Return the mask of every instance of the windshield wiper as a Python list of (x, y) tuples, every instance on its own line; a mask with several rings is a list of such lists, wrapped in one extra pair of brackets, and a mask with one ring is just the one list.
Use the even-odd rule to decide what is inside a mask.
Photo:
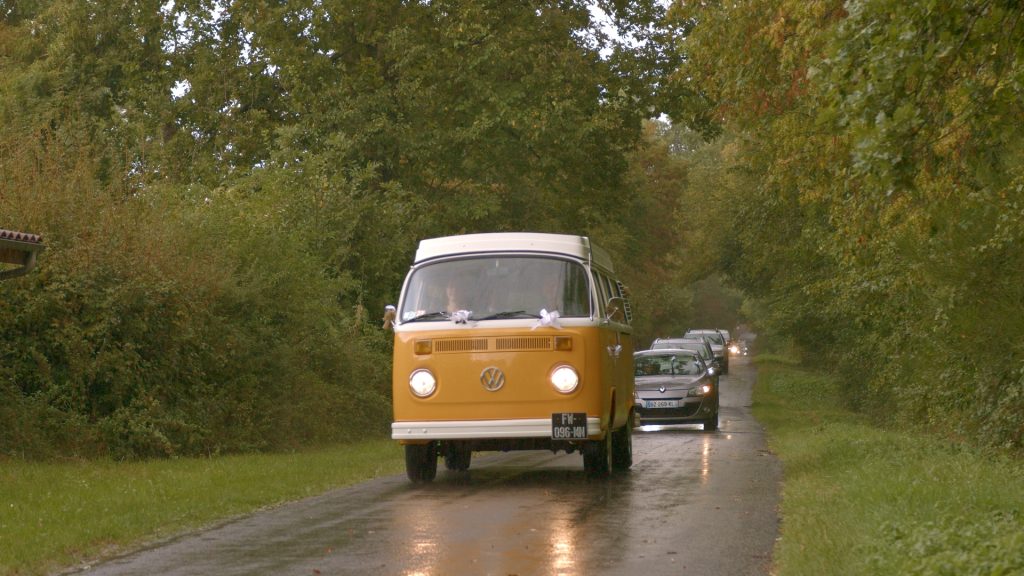
[(435, 312), (424, 313), (409, 319), (403, 321), (402, 323), (407, 323), (411, 322), (435, 320), (444, 319), (448, 319), (450, 316), (448, 312), (442, 311)]
[(529, 317), (527, 318), (541, 318), (538, 314), (529, 313), (523, 310), (519, 310), (515, 311), (508, 311), (500, 312), (477, 319), (478, 320), (505, 319)]

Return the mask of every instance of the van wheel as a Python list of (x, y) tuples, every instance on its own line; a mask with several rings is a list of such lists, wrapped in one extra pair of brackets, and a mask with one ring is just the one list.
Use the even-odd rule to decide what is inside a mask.
[(627, 424), (612, 433), (612, 462), (614, 470), (619, 471), (623, 471), (629, 469), (632, 464), (632, 445), (631, 434), (633, 426), (633, 416), (631, 415)]
[(405, 456), (407, 476), (412, 481), (416, 483), (433, 481), (436, 476), (437, 466), (437, 443), (432, 441), (426, 444), (411, 444), (405, 446)]
[(445, 446), (444, 455), (445, 466), (448, 470), (455, 471), (464, 471), (468, 470), (470, 466), (472, 453), (469, 448), (452, 443), (450, 443)]
[(612, 451), (611, 446), (612, 436), (612, 432), (610, 431), (605, 434), (605, 438), (601, 440), (589, 441), (583, 446), (584, 469), (588, 476), (595, 477), (604, 477), (608, 476), (611, 470), (611, 461)]

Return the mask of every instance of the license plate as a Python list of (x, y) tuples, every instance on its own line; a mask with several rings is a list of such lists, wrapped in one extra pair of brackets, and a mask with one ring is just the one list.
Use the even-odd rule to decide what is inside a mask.
[(551, 436), (553, 439), (574, 440), (587, 438), (587, 417), (586, 413), (552, 413), (552, 429)]
[(678, 400), (646, 400), (646, 408), (678, 408)]

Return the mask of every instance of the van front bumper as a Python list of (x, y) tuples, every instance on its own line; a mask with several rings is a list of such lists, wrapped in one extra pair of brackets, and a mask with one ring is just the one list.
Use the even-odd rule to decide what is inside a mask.
[[(486, 420), (480, 421), (409, 421), (392, 423), (392, 439), (399, 440), (470, 439), (521, 438), (552, 438), (552, 418), (537, 419)], [(601, 432), (600, 417), (587, 417), (587, 436), (599, 436)]]

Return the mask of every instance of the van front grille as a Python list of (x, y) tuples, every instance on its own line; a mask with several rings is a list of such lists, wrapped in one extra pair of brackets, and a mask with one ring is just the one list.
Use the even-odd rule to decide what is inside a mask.
[(487, 351), (489, 347), (488, 339), (484, 338), (478, 338), (464, 339), (442, 339), (436, 340), (434, 344), (436, 352), (440, 353), (451, 352), (466, 352)]
[(456, 353), (497, 351), (501, 352), (518, 351), (542, 351), (553, 350), (553, 338), (544, 336), (525, 336), (521, 337), (461, 338), (434, 339), (434, 352), (439, 353)]
[(552, 339), (549, 337), (502, 337), (495, 339), (495, 349), (501, 351), (528, 350), (552, 350)]

